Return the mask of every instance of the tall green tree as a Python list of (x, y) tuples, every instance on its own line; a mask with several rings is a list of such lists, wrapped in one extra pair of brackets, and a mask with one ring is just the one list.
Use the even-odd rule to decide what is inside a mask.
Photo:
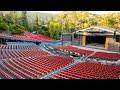
[(9, 28), (9, 27), (6, 22), (0, 19), (0, 33), (4, 32), (10, 29)]
[(12, 32), (12, 34), (16, 34), (21, 35), (25, 32), (25, 29), (22, 25), (14, 24), (10, 26), (10, 28)]
[(41, 18), (39, 17), (37, 16), (39, 15), (36, 15), (35, 20), (35, 26), (34, 24), (33, 30), (36, 31), (37, 34), (41, 33), (42, 34), (44, 32), (42, 28), (43, 23)]
[(27, 15), (27, 11), (22, 11), (21, 21), (21, 25), (24, 27), (25, 27), (26, 30), (28, 30), (28, 24)]

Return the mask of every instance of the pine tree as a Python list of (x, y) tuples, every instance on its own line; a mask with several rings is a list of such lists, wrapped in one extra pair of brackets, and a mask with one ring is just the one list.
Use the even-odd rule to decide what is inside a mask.
[(27, 11), (22, 11), (22, 15), (21, 20), (22, 26), (24, 26), (27, 31), (28, 29), (28, 24), (27, 15)]

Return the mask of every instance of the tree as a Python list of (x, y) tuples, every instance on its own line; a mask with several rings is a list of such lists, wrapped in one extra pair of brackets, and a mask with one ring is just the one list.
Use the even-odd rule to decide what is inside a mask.
[(56, 22), (50, 21), (48, 28), (49, 26), (49, 33), (50, 37), (55, 39), (59, 39), (60, 36), (59, 36), (61, 32), (61, 27), (59, 22)]
[(58, 22), (56, 23), (55, 24), (54, 30), (55, 28), (55, 34), (54, 32), (55, 39), (60, 39), (60, 35), (61, 31), (60, 23)]
[(5, 31), (9, 30), (9, 27), (6, 23), (6, 22), (0, 19), (0, 33), (4, 32)]
[(22, 25), (18, 25), (14, 24), (10, 26), (10, 30), (12, 31), (12, 34), (18, 34), (19, 35), (24, 33), (25, 31), (25, 29)]
[(28, 24), (27, 15), (27, 11), (22, 11), (21, 21), (21, 25), (24, 27), (25, 27), (26, 30), (28, 30)]
[(25, 30), (20, 28), (19, 28), (15, 30), (13, 30), (12, 34), (19, 34), (17, 35), (23, 34)]
[(52, 21), (50, 21), (49, 24), (48, 28), (49, 26), (49, 31), (50, 37), (53, 37), (54, 29), (54, 25)]
[(118, 22), (113, 18), (108, 18), (108, 21), (109, 27), (113, 27), (113, 29)]
[(38, 35), (39, 33), (42, 34), (44, 33), (44, 31), (42, 27), (44, 23), (40, 17), (37, 16), (39, 15), (36, 15), (35, 20), (35, 24), (33, 28), (34, 32), (35, 30)]

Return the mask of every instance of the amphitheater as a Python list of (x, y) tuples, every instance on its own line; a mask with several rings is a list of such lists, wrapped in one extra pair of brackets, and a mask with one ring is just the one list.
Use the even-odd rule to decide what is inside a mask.
[(10, 35), (0, 34), (0, 38), (1, 42), (0, 47), (0, 79), (119, 79), (120, 77), (120, 53), (118, 52), (109, 51), (107, 50), (82, 46), (70, 45), (72, 44), (68, 41), (65, 42), (61, 41), (56, 41), (52, 39), (42, 35), (34, 35), (29, 32), (25, 32), (25, 36), (15, 35)]

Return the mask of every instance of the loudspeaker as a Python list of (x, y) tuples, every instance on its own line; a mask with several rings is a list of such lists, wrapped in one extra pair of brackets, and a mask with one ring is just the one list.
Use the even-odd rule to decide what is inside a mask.
[(74, 38), (77, 38), (77, 34), (75, 32), (74, 34)]
[(116, 35), (116, 42), (120, 42), (120, 35)]
[(116, 31), (114, 31), (114, 38), (116, 38)]

